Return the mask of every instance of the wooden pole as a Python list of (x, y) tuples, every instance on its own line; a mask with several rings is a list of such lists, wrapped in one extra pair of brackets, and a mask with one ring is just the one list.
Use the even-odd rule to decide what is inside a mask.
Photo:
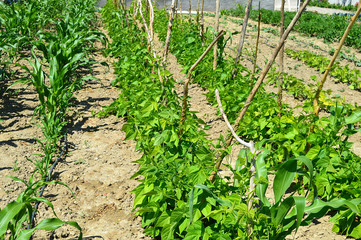
[[(281, 109), (282, 105), (282, 86), (283, 82), (284, 66), (284, 45), (283, 45), (280, 50), (279, 61), (279, 74), (278, 85), (277, 102), (280, 109)], [(281, 12), (280, 31), (280, 39), (284, 33), (284, 22), (285, 18), (284, 13), (285, 0), (282, 0), (281, 7)], [(281, 110), (278, 115), (281, 117)]]
[(200, 33), (202, 42), (202, 46), (204, 46), (205, 42), (204, 41), (204, 0), (202, 0), (201, 5), (202, 3), (201, 8), (201, 21), (200, 26), (201, 30)]
[[(216, 7), (215, 24), (215, 33), (218, 34), (219, 28), (219, 23), (220, 7), (220, 0), (216, 0)], [(213, 52), (214, 57), (213, 64), (213, 69), (214, 71), (217, 67), (217, 44), (215, 44), (214, 49), (214, 54)]]
[[(249, 16), (252, 4), (252, 0), (248, 0), (247, 8), (246, 9), (241, 32), (240, 40), (238, 48), (237, 53), (235, 60), (235, 65), (237, 65), (239, 64), (240, 59), (243, 46), (246, 34), (246, 31), (248, 23)], [(235, 67), (233, 71), (232, 75), (233, 79), (237, 74), (236, 66)]]
[[(199, 58), (192, 66), (188, 72), (187, 79), (184, 85), (184, 93), (182, 105), (182, 110), (180, 122), (180, 126), (184, 125), (184, 124), (186, 117), (187, 104), (188, 90), (188, 86), (191, 79), (192, 72), (195, 68), (203, 59), (211, 49), (214, 45), (219, 39), (221, 37), (225, 34), (224, 31), (220, 31), (219, 33), (212, 42), (207, 48), (204, 52)], [(182, 130), (180, 130), (179, 132), (179, 136), (180, 138), (182, 134)]]
[[(143, 15), (142, 11), (142, 7), (141, 0), (139, 0), (139, 12), (141, 17), (143, 21), (144, 27), (148, 36), (148, 39), (149, 45), (153, 53), (153, 54), (154, 59), (158, 59), (157, 58), (156, 52), (154, 47), (153, 38), (151, 34), (147, 25), (147, 23)], [(163, 80), (160, 71), (159, 65), (157, 62), (157, 67), (159, 79), (162, 85), (163, 85)]]
[(163, 65), (165, 64), (167, 59), (169, 47), (170, 40), (172, 28), (173, 24), (175, 8), (175, 0), (172, 0), (171, 9), (170, 7), (169, 14), (169, 19), (167, 35), (166, 39), (164, 52), (163, 55)]
[(360, 14), (361, 10), (361, 2), (360, 0), (359, 5), (357, 11), (353, 17), (352, 16), (351, 21), (343, 35), (343, 36), (330, 62), (324, 74), (316, 92), (313, 103), (314, 105), (314, 112), (316, 116), (318, 116), (320, 108), (319, 107), (319, 97), (325, 82), (330, 71), (341, 49), (344, 44), (349, 33), (352, 27)]
[[(306, 0), (299, 10), (298, 11), (288, 27), (287, 28), (280, 41), (273, 54), (268, 62), (266, 66), (263, 70), (255, 85), (251, 91), (234, 125), (234, 129), (237, 131), (240, 122), (243, 118), (247, 110), (259, 88), (265, 78), (265, 77), (274, 61), (277, 56), (277, 55), (284, 43), (288, 36), (290, 32), (305, 9), (310, 0)], [(216, 161), (214, 173), (210, 176), (209, 180), (212, 182), (214, 181), (216, 174), (219, 169), (222, 162), (227, 153), (226, 151), (223, 151), (217, 159)], [(231, 144), (233, 139), (232, 134), (227, 140), (225, 148), (226, 150)]]
[(258, 18), (258, 30), (257, 34), (256, 47), (254, 61), (253, 69), (252, 72), (251, 77), (250, 81), (251, 79), (251, 82), (254, 76), (257, 64), (258, 49), (259, 45), (260, 33), (261, 14), (260, 4), (260, 0), (259, 1), (259, 7), (258, 11), (259, 9)]

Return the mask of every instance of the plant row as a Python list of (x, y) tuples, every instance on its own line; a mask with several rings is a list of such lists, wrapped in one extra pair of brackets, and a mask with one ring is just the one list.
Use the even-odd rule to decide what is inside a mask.
[[(158, 59), (151, 57), (147, 49), (147, 36), (136, 23), (134, 13), (117, 9), (109, 0), (102, 12), (113, 42), (109, 52), (118, 60), (115, 65), (117, 77), (113, 84), (121, 89), (121, 93), (115, 102), (104, 108), (100, 115), (114, 114), (128, 119), (123, 129), (126, 133), (126, 139), (136, 139), (137, 149), (144, 153), (138, 161), (141, 169), (133, 176), (141, 179), (138, 187), (132, 191), (135, 193), (134, 208), (141, 217), (146, 234), (164, 239), (269, 239), (282, 239), (302, 225), (310, 224), (313, 218), (322, 216), (330, 209), (346, 210), (350, 225), (340, 225), (349, 235), (358, 233), (354, 230), (358, 225), (351, 224), (357, 217), (360, 192), (349, 193), (350, 183), (359, 182), (351, 170), (361, 168), (360, 159), (350, 151), (351, 144), (343, 140), (355, 132), (354, 123), (359, 121), (359, 115), (341, 105), (330, 107), (331, 115), (327, 118), (316, 119), (311, 113), (296, 117), (292, 115), (292, 109), (285, 105), (280, 109), (270, 94), (261, 89), (238, 129), (238, 135), (258, 143), (256, 147), (261, 153), (255, 155), (245, 149), (241, 150), (235, 167), (227, 166), (233, 175), (225, 178), (216, 177), (214, 181), (209, 180), (218, 155), (223, 152), (227, 136), (220, 136), (216, 144), (206, 139), (200, 124), (205, 123), (187, 110), (186, 123), (180, 124), (181, 107), (174, 89), (174, 79), (165, 71), (161, 82), (156, 73)], [(215, 103), (214, 90), (218, 89), (223, 100), (223, 105), (230, 120), (234, 122), (254, 81), (248, 69), (238, 66), (243, 73), (232, 79), (233, 64), (223, 56), (225, 38), (219, 43), (219, 67), (212, 72), (212, 57), (206, 57), (194, 71), (193, 80), (209, 90), (207, 96), (210, 102)], [(174, 22), (170, 49), (183, 65), (185, 73), (204, 51), (198, 27), (195, 23), (183, 24), (178, 17)], [(161, 40), (165, 41), (168, 15), (162, 11), (156, 11), (155, 28)], [(273, 186), (274, 198), (266, 197), (269, 175), (275, 175)], [(345, 215), (336, 215), (336, 226), (345, 219)], [(205, 46), (212, 40), (213, 34), (207, 31)], [(315, 125), (315, 131), (309, 135), (308, 130), (311, 124)], [(251, 184), (251, 179), (255, 179), (256, 189), (248, 188)], [(304, 106), (304, 111), (310, 112), (311, 104)], [(249, 170), (253, 167), (257, 168), (254, 176)], [(292, 191), (292, 195), (286, 195), (286, 190)], [(310, 200), (311, 204), (306, 205), (306, 199)], [(312, 147), (306, 152), (308, 143)]]
[[(274, 98), (263, 90), (256, 96), (238, 130), (239, 135), (256, 142), (266, 139), (265, 147), (272, 151), (268, 157), (268, 167), (277, 169), (277, 163), (282, 162), (290, 156), (295, 157), (305, 155), (312, 160), (316, 174), (315, 181), (320, 198), (329, 200), (341, 196), (348, 199), (360, 197), (360, 193), (344, 191), (346, 187), (350, 189), (349, 180), (353, 179), (360, 184), (359, 177), (355, 177), (353, 167), (360, 168), (360, 158), (350, 151), (351, 143), (347, 142), (348, 137), (357, 131), (353, 123), (360, 121), (358, 110), (354, 112), (349, 105), (338, 104), (331, 106), (323, 105), (330, 113), (330, 117), (316, 118), (312, 113), (312, 103), (308, 101), (302, 106), (304, 114), (297, 116), (292, 116), (292, 110), (285, 106), (279, 109)], [(239, 112), (252, 84), (248, 70), (242, 67), (244, 77), (237, 79), (232, 79), (232, 67), (233, 63), (222, 58), (224, 46), (222, 41), (219, 45), (219, 64), (216, 70), (212, 72), (212, 56), (198, 66), (193, 80), (209, 90), (207, 96), (211, 103), (216, 103), (212, 92), (218, 88), (224, 100), (225, 111), (229, 118), (234, 120), (236, 116), (233, 114)], [(204, 48), (198, 36), (197, 26), (189, 26), (176, 22), (177, 26), (172, 32), (172, 39), (170, 48), (186, 71), (190, 66), (197, 59)], [(159, 33), (160, 39), (165, 40), (166, 13), (158, 13), (155, 28)], [(311, 132), (307, 131), (311, 125), (316, 125), (318, 130)], [(213, 36), (209, 31), (208, 39), (212, 40)], [(350, 232), (351, 224), (344, 227)], [(308, 186), (299, 186), (303, 189), (308, 189)], [(281, 111), (281, 119), (276, 115)], [(323, 161), (328, 162), (327, 166), (322, 164)], [(327, 183), (323, 181), (327, 179)]]
[[(1, 14), (11, 18), (9, 22), (16, 21), (17, 12), (29, 12), (30, 19), (24, 18), (23, 20), (39, 22), (39, 28), (30, 24), (34, 29), (29, 27), (29, 32), (20, 32), (18, 38), (25, 39), (20, 45), (14, 47), (10, 39), (4, 42), (2, 50), (7, 51), (4, 55), (10, 60), (17, 55), (13, 51), (25, 48), (31, 52), (31, 57), (26, 59), (29, 67), (10, 62), (2, 63), (8, 66), (16, 65), (24, 70), (28, 76), (15, 82), (14, 85), (20, 83), (33, 85), (38, 95), (39, 104), (34, 113), (39, 122), (39, 126), (43, 133), (42, 139), (35, 139), (41, 147), (41, 153), (28, 159), (35, 167), (29, 179), (10, 178), (25, 184), (25, 189), (16, 200), (9, 203), (0, 212), (0, 239), (30, 239), (36, 229), (54, 230), (65, 224), (72, 226), (81, 231), (78, 239), (82, 239), (82, 231), (79, 225), (72, 221), (64, 222), (58, 218), (50, 201), (42, 196), (45, 186), (52, 184), (61, 184), (67, 187), (65, 183), (57, 181), (51, 181), (51, 174), (58, 160), (60, 144), (66, 133), (66, 127), (68, 123), (67, 114), (68, 108), (72, 101), (74, 92), (79, 89), (86, 78), (82, 78), (77, 71), (89, 65), (90, 61), (89, 56), (92, 46), (95, 41), (105, 42), (104, 35), (100, 33), (90, 25), (94, 17), (95, 1), (84, 1), (72, 0), (63, 5), (56, 14), (58, 3), (51, 1), (47, 2), (29, 1), (22, 3), (14, 3), (10, 6), (3, 6)], [(34, 219), (39, 203), (44, 203), (54, 212), (54, 218), (45, 219), (35, 224)], [(54, 18), (47, 15), (38, 14), (44, 3)], [(6, 32), (22, 27), (15, 25), (10, 28), (5, 27)]]
[(309, 2), (309, 6), (313, 6), (327, 8), (339, 9), (349, 11), (357, 11), (358, 2), (356, 5), (348, 5), (344, 6), (340, 4), (332, 4), (327, 0), (312, 0)]
[[(322, 38), (327, 42), (338, 42), (342, 37), (344, 32), (348, 26), (349, 22), (344, 16), (334, 15), (331, 16), (327, 15), (321, 15), (316, 13), (310, 12), (304, 12), (293, 29), (297, 31), (313, 37)], [(357, 49), (361, 49), (361, 40), (359, 37), (361, 34), (361, 25), (355, 24), (352, 28), (346, 40), (345, 45), (353, 47)], [(280, 11), (276, 11), (261, 9), (262, 18), (261, 20), (263, 23), (275, 25), (279, 26), (280, 22)], [(238, 5), (238, 7), (233, 9), (222, 10), (222, 14), (237, 17), (243, 17), (245, 13), (245, 9), (242, 5)], [(295, 15), (295, 13), (289, 12), (285, 12), (285, 26), (288, 26), (291, 21)], [(251, 10), (250, 14), (250, 18), (258, 22), (258, 10)]]
[[(349, 84), (349, 88), (354, 89), (361, 90), (361, 75), (360, 70), (356, 69), (350, 69), (348, 65), (342, 67), (339, 62), (335, 62), (333, 66), (332, 66), (330, 70), (330, 74), (332, 75), (336, 82), (341, 82)], [(286, 49), (285, 53), (294, 59), (303, 61), (307, 65), (323, 73), (325, 72), (329, 64), (330, 60), (324, 56), (313, 53), (306, 50), (302, 50), (298, 51), (290, 49)]]

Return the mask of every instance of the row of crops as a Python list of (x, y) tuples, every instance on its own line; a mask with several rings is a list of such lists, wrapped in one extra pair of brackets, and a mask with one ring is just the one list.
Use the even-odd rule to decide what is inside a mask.
[[(255, 141), (255, 150), (241, 149), (235, 166), (225, 166), (234, 174), (224, 178), (214, 175), (217, 164), (232, 150), (228, 143), (230, 136), (221, 136), (215, 141), (208, 140), (203, 129), (210, 128), (190, 110), (185, 97), (182, 104), (187, 108), (185, 122), (182, 116), (181, 97), (176, 94), (174, 80), (167, 70), (160, 67), (160, 60), (152, 53), (152, 21), (147, 22), (143, 16), (153, 18), (152, 8), (145, 8), (146, 4), (139, 1), (127, 11), (109, 1), (103, 10), (104, 20), (113, 41), (108, 52), (117, 60), (115, 65), (117, 77), (112, 83), (122, 89), (119, 98), (101, 112), (100, 117), (112, 114), (126, 118), (127, 122), (122, 129), (126, 132), (126, 139), (137, 140), (137, 149), (144, 155), (137, 161), (141, 169), (132, 177), (141, 179), (138, 187), (132, 191), (135, 195), (134, 206), (137, 215), (142, 216), (142, 224), (146, 234), (163, 239), (282, 239), (296, 231), (301, 226), (309, 225), (314, 218), (320, 218), (332, 210), (334, 214), (332, 220), (335, 224), (332, 230), (360, 239), (359, 229), (360, 197), (361, 159), (352, 152), (349, 137), (359, 131), (357, 123), (361, 120), (361, 110), (357, 107), (328, 99), (333, 104), (321, 104), (324, 111), (328, 113), (327, 117), (314, 116), (312, 103), (314, 90), (302, 92), (308, 96), (301, 107), (303, 114), (294, 115), (292, 108), (285, 104), (279, 107), (275, 98), (261, 87), (249, 107), (241, 123), (236, 120), (256, 79), (252, 71), (240, 65), (236, 67), (224, 51), (226, 39), (221, 37), (218, 43), (218, 67), (213, 71), (213, 56), (207, 55), (191, 74), (193, 82), (208, 90), (207, 100), (216, 107), (217, 101), (214, 92), (218, 90), (224, 110), (231, 123), (235, 123), (237, 135), (248, 141)], [(206, 31), (202, 39), (199, 34), (202, 26), (195, 21), (178, 17), (174, 19), (169, 48), (184, 68), (184, 72), (188, 72), (214, 38), (213, 31)], [(169, 14), (162, 10), (155, 10), (154, 29), (161, 41), (166, 42), (169, 20)], [(266, 190), (272, 188), (274, 196), (266, 195)], [(232, 75), (235, 66), (241, 74)]]
[[(294, 29), (295, 30), (308, 36), (310, 36), (324, 39), (325, 42), (339, 42), (349, 22), (347, 17), (336, 15), (323, 15), (311, 12), (304, 12), (300, 18)], [(352, 29), (348, 36), (345, 45), (353, 47), (360, 50), (361, 47), (361, 40), (359, 36), (361, 35), (361, 26), (357, 23)], [(274, 11), (263, 9), (261, 11), (263, 23), (275, 25), (279, 26), (281, 16), (279, 11)], [(239, 4), (238, 7), (233, 9), (226, 10), (222, 10), (223, 15), (238, 17), (243, 17), (245, 13), (245, 7)], [(291, 12), (285, 12), (285, 26), (288, 26), (295, 14)], [(257, 21), (258, 17), (258, 10), (251, 10), (250, 18)]]
[[(235, 65), (233, 60), (224, 51), (228, 39), (221, 37), (217, 44), (218, 54), (217, 68), (213, 71), (213, 57), (207, 54), (190, 75), (193, 82), (208, 90), (207, 99), (216, 108), (221, 101), (226, 115), (235, 128), (237, 135), (246, 141), (255, 142), (255, 148), (240, 150), (235, 166), (224, 165), (233, 175), (222, 177), (216, 174), (222, 161), (232, 150), (231, 135), (221, 136), (214, 141), (208, 139), (204, 129), (211, 128), (190, 109), (187, 96), (178, 96), (175, 89), (175, 81), (153, 49), (153, 17), (155, 13), (154, 28), (160, 41), (166, 42), (169, 19), (168, 13), (162, 10), (152, 10), (150, 1), (137, 1), (129, 10), (125, 10), (122, 2), (109, 1), (102, 11), (103, 19), (112, 41), (107, 51), (116, 61), (115, 66), (117, 77), (111, 82), (121, 90), (118, 99), (97, 115), (103, 117), (113, 114), (127, 119), (123, 129), (126, 133), (126, 140), (137, 140), (136, 148), (143, 156), (138, 160), (139, 170), (132, 178), (141, 179), (135, 190), (134, 209), (141, 218), (145, 233), (155, 238), (172, 239), (282, 239), (332, 210), (333, 231), (360, 239), (361, 169), (361, 159), (353, 153), (348, 138), (360, 130), (361, 108), (321, 96), (321, 107), (328, 117), (315, 116), (312, 102), (316, 84), (304, 87), (301, 80), (289, 75), (284, 75), (283, 87), (296, 97), (303, 95), (302, 114), (294, 115), (293, 110), (286, 103), (279, 106), (274, 96), (261, 87), (250, 105), (242, 122), (237, 120), (251, 90), (257, 79), (252, 71), (241, 65)], [(95, 1), (71, 0), (67, 2), (33, 0), (9, 5), (0, 4), (0, 46), (1, 86), (16, 75), (16, 69), (20, 69), (28, 75), (13, 84), (30, 84), (38, 94), (39, 105), (33, 113), (44, 136), (36, 140), (41, 149), (41, 154), (28, 159), (35, 167), (27, 179), (12, 178), (25, 184), (17, 199), (0, 210), (0, 239), (30, 239), (37, 229), (54, 230), (66, 224), (80, 230), (79, 239), (82, 239), (82, 229), (75, 221), (64, 222), (57, 217), (51, 202), (43, 196), (44, 188), (50, 184), (67, 184), (50, 179), (58, 161), (66, 152), (66, 130), (69, 125), (68, 112), (76, 92), (88, 78), (81, 73), (90, 69), (95, 42), (106, 43), (105, 36), (95, 28)], [(202, 26), (197, 21), (177, 16), (174, 20), (169, 49), (183, 66), (185, 73), (193, 69), (193, 65), (211, 43), (215, 35), (209, 28), (201, 38)], [(34, 220), (40, 203), (48, 206), (54, 214), (54, 218)], [(278, 70), (273, 68), (268, 80), (277, 82)], [(287, 52), (301, 59), (306, 53)], [(219, 93), (221, 100), (215, 98), (215, 92)], [(356, 79), (354, 88), (360, 88)], [(234, 75), (234, 67), (239, 74)], [(346, 77), (338, 81), (348, 81)], [(188, 90), (186, 82), (184, 93)]]
[[(18, 79), (10, 87), (20, 84), (34, 88), (38, 97), (38, 105), (33, 112), (37, 122), (37, 126), (42, 130), (42, 137), (36, 139), (41, 152), (28, 159), (33, 165), (27, 179), (12, 177), (13, 181), (18, 181), (24, 184), (23, 190), (16, 199), (5, 206), (0, 212), (0, 239), (31, 239), (35, 230), (54, 230), (66, 224), (80, 230), (79, 239), (82, 239), (82, 229), (76, 222), (72, 221), (65, 222), (58, 218), (54, 210), (54, 206), (43, 194), (46, 186), (53, 184), (60, 184), (67, 187), (66, 183), (52, 180), (52, 174), (60, 158), (65, 155), (67, 144), (66, 132), (69, 124), (68, 109), (74, 102), (74, 94), (89, 77), (85, 77), (80, 71), (87, 70), (93, 61), (91, 55), (94, 48), (94, 43), (98, 41), (106, 43), (105, 35), (99, 32), (93, 24), (95, 19), (95, 9), (96, 1), (80, 1), (76, 0), (66, 1), (29, 1), (7, 5), (0, 3), (0, 46), (1, 86), (7, 86), (9, 79)], [(54, 218), (37, 219), (39, 204), (44, 204), (54, 214)], [(20, 70), (25, 73), (25, 77), (19, 78), (17, 74)]]

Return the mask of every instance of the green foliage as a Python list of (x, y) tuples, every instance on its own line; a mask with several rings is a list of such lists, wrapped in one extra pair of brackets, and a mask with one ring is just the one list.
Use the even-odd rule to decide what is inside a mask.
[[(123, 128), (126, 133), (126, 139), (133, 139), (137, 141), (137, 149), (144, 155), (136, 161), (140, 166), (139, 171), (132, 177), (141, 179), (139, 185), (132, 191), (135, 195), (134, 206), (137, 215), (142, 216), (142, 224), (146, 234), (163, 239), (283, 239), (302, 225), (309, 225), (313, 218), (319, 218), (329, 210), (348, 210), (357, 215), (360, 200), (349, 200), (360, 196), (360, 192), (354, 189), (353, 194), (347, 186), (359, 178), (350, 170), (361, 168), (360, 159), (350, 151), (351, 144), (346, 139), (357, 131), (354, 124), (359, 120), (359, 113), (346, 106), (334, 104), (326, 108), (332, 113), (329, 118), (316, 118), (310, 111), (310, 101), (303, 107), (306, 114), (294, 117), (290, 108), (285, 105), (279, 108), (275, 100), (261, 88), (238, 129), (239, 136), (261, 143), (256, 147), (263, 152), (257, 155), (241, 150), (235, 167), (228, 166), (234, 177), (217, 178), (213, 183), (208, 180), (213, 170), (217, 152), (222, 149), (226, 139), (221, 135), (218, 142), (214, 144), (205, 138), (205, 134), (199, 125), (204, 123), (188, 110), (185, 125), (179, 126), (180, 112), (179, 99), (174, 90), (174, 79), (165, 71), (162, 75), (165, 83), (160, 83), (158, 75), (154, 74), (157, 60), (151, 57), (147, 49), (147, 36), (137, 26), (132, 17), (124, 18), (124, 12), (117, 10), (109, 0), (102, 12), (110, 35), (113, 40), (108, 53), (118, 60), (115, 64), (117, 77), (112, 84), (122, 89), (118, 99), (99, 113), (99, 117), (111, 114), (126, 117), (127, 121)], [(250, 80), (250, 72), (240, 65), (238, 70), (244, 72), (234, 79), (231, 75), (234, 64), (224, 56), (223, 50), (226, 40), (222, 39), (219, 45), (219, 67), (212, 72), (212, 57), (208, 56), (198, 65), (193, 74), (193, 81), (208, 89), (207, 99), (215, 105), (214, 90), (219, 89), (224, 108), (230, 120), (234, 122), (247, 97), (254, 79)], [(174, 22), (170, 49), (187, 72), (214, 36), (208, 29), (206, 33), (204, 47), (199, 36), (199, 30), (196, 24), (181, 24), (178, 18)], [(164, 11), (157, 11), (154, 28), (158, 32), (160, 40), (165, 41), (168, 17)], [(268, 175), (275, 175), (273, 186), (275, 199), (270, 199), (265, 195), (268, 185)], [(254, 177), (255, 190), (248, 189), (253, 175), (250, 171), (254, 163), (256, 170)], [(315, 124), (315, 131), (309, 135), (310, 124)], [(305, 150), (308, 143), (312, 148)], [(280, 111), (282, 115), (281, 119), (277, 116)], [(307, 205), (306, 200), (312, 202)]]
[[(88, 77), (79, 78), (78, 73), (80, 68), (92, 64), (91, 55), (96, 41), (106, 44), (106, 36), (95, 29), (90, 22), (95, 19), (95, 1), (91, 0), (87, 1), (72, 0), (67, 2), (58, 2), (51, 0), (45, 1), (27, 1), (22, 4), (15, 3), (10, 6), (0, 5), (0, 22), (1, 26), (0, 37), (7, 40), (0, 43), (1, 61), (7, 58), (8, 62), (1, 63), (9, 66), (17, 65), (30, 75), (15, 82), (14, 84), (23, 83), (32, 84), (38, 94), (40, 104), (36, 109), (36, 115), (39, 120), (39, 126), (43, 132), (43, 139), (35, 139), (41, 146), (42, 153), (27, 159), (35, 165), (35, 169), (28, 182), (12, 177), (16, 181), (21, 181), (28, 187), (16, 200), (8, 204), (0, 213), (0, 239), (29, 239), (35, 231), (39, 229), (51, 231), (56, 229), (65, 224), (75, 227), (80, 231), (79, 239), (82, 239), (82, 229), (75, 221), (64, 222), (57, 217), (52, 204), (45, 198), (39, 196), (43, 190), (39, 191), (41, 187), (55, 183), (66, 185), (60, 182), (46, 180), (51, 178), (50, 169), (58, 152), (60, 139), (64, 136), (64, 128), (68, 122), (66, 114), (74, 93)], [(31, 226), (33, 215), (37, 210), (33, 208), (33, 202), (42, 202), (48, 205), (53, 211), (55, 218), (41, 220), (36, 226)], [(27, 59), (30, 68), (16, 63), (12, 63), (14, 59), (22, 49), (32, 50), (32, 58)], [(42, 58), (44, 62), (33, 52), (36, 47), (43, 54)], [(24, 229), (26, 223), (29, 229)]]
[[(338, 208), (334, 201), (344, 201), (347, 207), (348, 199), (360, 197), (360, 191), (350, 191), (350, 183), (359, 182), (359, 174), (355, 174), (360, 167), (360, 158), (351, 152), (350, 148), (352, 144), (348, 143), (347, 139), (358, 130), (351, 122), (357, 121), (357, 111), (353, 112), (355, 108), (349, 105), (331, 101), (324, 92), (322, 98), (323, 106), (331, 115), (327, 118), (316, 118), (313, 113), (312, 103), (308, 101), (302, 106), (304, 114), (297, 116), (292, 116), (292, 110), (285, 104), (280, 110), (275, 99), (261, 88), (255, 97), (238, 129), (238, 134), (244, 138), (259, 142), (264, 140), (265, 148), (271, 150), (266, 163), (266, 169), (279, 169), (280, 173), (276, 172), (284, 177), (287, 172), (278, 167), (284, 160), (306, 156), (311, 160), (314, 174), (313, 183), (307, 178), (307, 173), (301, 174), (298, 169), (297, 176), (291, 170), (288, 182), (297, 180), (295, 184), (298, 193), (303, 193), (305, 189), (313, 189), (310, 194), (301, 198), (290, 198), (283, 204), (274, 205), (275, 210), (285, 205), (290, 210), (292, 206), (302, 209), (302, 202), (307, 198), (313, 199), (318, 196), (327, 202), (316, 202), (329, 209)], [(193, 81), (198, 83), (209, 90), (207, 97), (210, 102), (214, 104), (215, 100), (213, 93), (215, 89), (219, 89), (225, 111), (230, 120), (234, 121), (242, 107), (250, 90), (250, 78), (248, 70), (241, 66), (239, 68), (244, 74), (238, 74), (237, 79), (232, 79), (231, 74), (233, 67), (233, 62), (224, 60), (215, 71), (211, 71), (212, 67), (212, 57), (207, 58), (198, 66), (195, 72)], [(176, 55), (179, 62), (184, 65), (184, 71), (187, 71), (205, 49), (197, 36), (198, 31), (195, 25), (182, 25), (176, 20), (173, 32), (170, 49)], [(285, 85), (296, 95), (313, 96), (314, 86), (304, 87), (302, 81), (286, 75)], [(164, 41), (166, 32), (167, 15), (163, 12), (157, 12), (155, 30), (159, 32), (159, 38)], [(286, 228), (282, 228), (277, 231), (273, 231), (272, 236), (285, 236), (301, 222), (297, 220), (297, 213), (291, 218), (295, 221), (290, 225), (290, 222), (285, 223)], [(286, 185), (278, 191), (277, 200), (283, 195), (285, 190), (291, 185)], [(205, 46), (214, 37), (208, 33)], [(309, 130), (311, 124), (315, 125), (315, 131), (310, 134)], [(317, 212), (314, 216), (321, 217), (326, 212)], [(281, 119), (276, 115), (281, 111)], [(295, 162), (291, 163), (294, 171)], [(279, 74), (274, 73), (274, 78)], [(309, 223), (308, 219), (304, 224)], [(267, 228), (267, 223), (263, 226)], [(288, 231), (290, 226), (294, 226)]]
[[(294, 28), (297, 31), (305, 34), (309, 36), (313, 36), (319, 38), (323, 38), (325, 42), (332, 42), (339, 41), (342, 37), (344, 32), (348, 26), (349, 20), (343, 16), (335, 15), (323, 15), (311, 12), (303, 12)], [(361, 49), (361, 39), (357, 36), (360, 36), (361, 32), (361, 26), (356, 24), (355, 24), (351, 30), (347, 39), (345, 43), (347, 46), (351, 46), (357, 49)], [(264, 23), (279, 26), (280, 22), (280, 11), (276, 11), (261, 9), (262, 19), (260, 20)], [(245, 12), (244, 6), (238, 5), (233, 9), (227, 9), (220, 11), (224, 15), (228, 15), (238, 17), (243, 17)], [(296, 13), (289, 12), (285, 12), (285, 26), (289, 25)], [(256, 21), (258, 20), (258, 10), (251, 10), (250, 18)]]
[(339, 9), (349, 11), (357, 11), (357, 4), (355, 5), (348, 5), (344, 6), (340, 4), (332, 4), (327, 0), (311, 0), (308, 5), (311, 6), (315, 6), (324, 8), (328, 8)]
[[(32, 176), (28, 182), (17, 178), (13, 178), (14, 180), (23, 182), (27, 187), (24, 192), (19, 195), (16, 201), (14, 201), (6, 205), (5, 208), (0, 211), (0, 239), (5, 239), (5, 235), (9, 240), (21, 239), (25, 240), (30, 238), (32, 236), (33, 232), (39, 229), (44, 230), (50, 231), (55, 230), (65, 224), (67, 224), (74, 227), (80, 231), (79, 240), (82, 239), (82, 231), (80, 227), (77, 223), (72, 221), (66, 222), (63, 221), (58, 218), (45, 219), (38, 223), (34, 228), (24, 229), (24, 225), (26, 226), (30, 224), (30, 220), (35, 210), (34, 209), (32, 204), (36, 202), (41, 202), (45, 204), (50, 207), (56, 217), (54, 209), (53, 204), (45, 198), (37, 196), (38, 191), (41, 187), (45, 185), (58, 183), (67, 186), (63, 183), (54, 181), (50, 182), (38, 181), (33, 182)], [(10, 230), (10, 234), (7, 234), (7, 230)]]
[[(334, 78), (336, 82), (341, 82), (350, 84), (348, 88), (353, 89), (361, 90), (361, 75), (360, 70), (356, 69), (350, 69), (348, 65), (344, 66), (345, 67), (341, 66), (339, 62), (335, 62), (331, 68), (330, 73)], [(295, 59), (301, 60), (307, 65), (316, 69), (322, 73), (326, 71), (330, 60), (324, 56), (313, 53), (306, 50), (302, 50), (298, 51), (290, 49), (286, 49), (286, 54)]]

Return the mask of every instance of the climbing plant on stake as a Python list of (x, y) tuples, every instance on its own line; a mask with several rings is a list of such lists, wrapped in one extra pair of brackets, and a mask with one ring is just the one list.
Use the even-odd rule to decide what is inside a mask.
[[(148, 37), (149, 44), (153, 53), (153, 56), (156, 60), (157, 58), (156, 51), (155, 51), (153, 39), (152, 34), (149, 30), (147, 23), (143, 15), (142, 10), (142, 5), (141, 0), (138, 1), (139, 7), (139, 12), (141, 17), (143, 21), (144, 26), (147, 33)], [(163, 80), (161, 75), (159, 66), (160, 65), (156, 64), (157, 65), (157, 69), (160, 82), (163, 84)], [(151, 20), (150, 27), (151, 25), (152, 29), (153, 31), (152, 23), (153, 25), (153, 20)], [(152, 13), (149, 15), (154, 17), (154, 13)], [(153, 10), (153, 8), (150, 9)]]
[[(241, 34), (239, 45), (237, 52), (237, 54), (235, 60), (235, 64), (238, 65), (240, 60), (242, 50), (246, 33), (247, 26), (250, 13), (251, 10), (252, 0), (248, 0), (248, 2), (244, 18), (242, 25), (242, 29)], [(237, 75), (237, 72), (236, 67), (235, 67), (232, 74), (233, 78)]]
[(169, 47), (169, 45), (171, 34), (173, 24), (175, 8), (175, 0), (172, 0), (171, 9), (170, 7), (169, 14), (169, 19), (167, 35), (166, 39), (164, 52), (163, 55), (163, 65), (164, 65), (167, 59)]
[[(345, 32), (344, 33), (342, 38), (326, 70), (323, 75), (322, 79), (319, 85), (314, 98), (314, 112), (316, 116), (318, 116), (320, 108), (319, 107), (319, 98), (324, 84), (331, 69), (331, 68), (335, 61), (341, 49), (344, 44), (349, 33), (352, 27), (356, 21), (361, 12), (361, 1), (360, 1), (358, 9), (356, 13), (351, 19), (351, 21), (348, 26)], [(314, 129), (310, 129), (311, 132)]]
[[(205, 51), (200, 57), (192, 66), (189, 71), (187, 77), (187, 79), (184, 85), (184, 93), (182, 105), (182, 111), (181, 116), (180, 123), (181, 127), (184, 123), (186, 118), (187, 103), (188, 91), (188, 86), (191, 79), (191, 76), (192, 72), (195, 68), (203, 59), (211, 49), (218, 40), (225, 34), (223, 30), (222, 30), (211, 43)], [(180, 129), (179, 134), (179, 138), (182, 134), (182, 129)]]
[[(293, 19), (287, 28), (280, 41), (273, 54), (268, 62), (266, 66), (261, 73), (261, 74), (250, 93), (238, 117), (235, 122), (234, 127), (235, 131), (237, 131), (238, 126), (240, 122), (243, 118), (247, 110), (259, 88), (266, 76), (270, 68), (278, 54), (278, 53), (283, 45), (289, 34), (305, 9), (310, 0), (306, 0)], [(220, 167), (222, 162), (227, 153), (228, 152), (224, 150), (216, 160), (215, 171), (211, 175), (209, 179), (212, 183), (214, 180), (217, 172)], [(230, 146), (233, 140), (232, 134), (228, 139), (226, 143), (225, 148), (226, 149)]]

